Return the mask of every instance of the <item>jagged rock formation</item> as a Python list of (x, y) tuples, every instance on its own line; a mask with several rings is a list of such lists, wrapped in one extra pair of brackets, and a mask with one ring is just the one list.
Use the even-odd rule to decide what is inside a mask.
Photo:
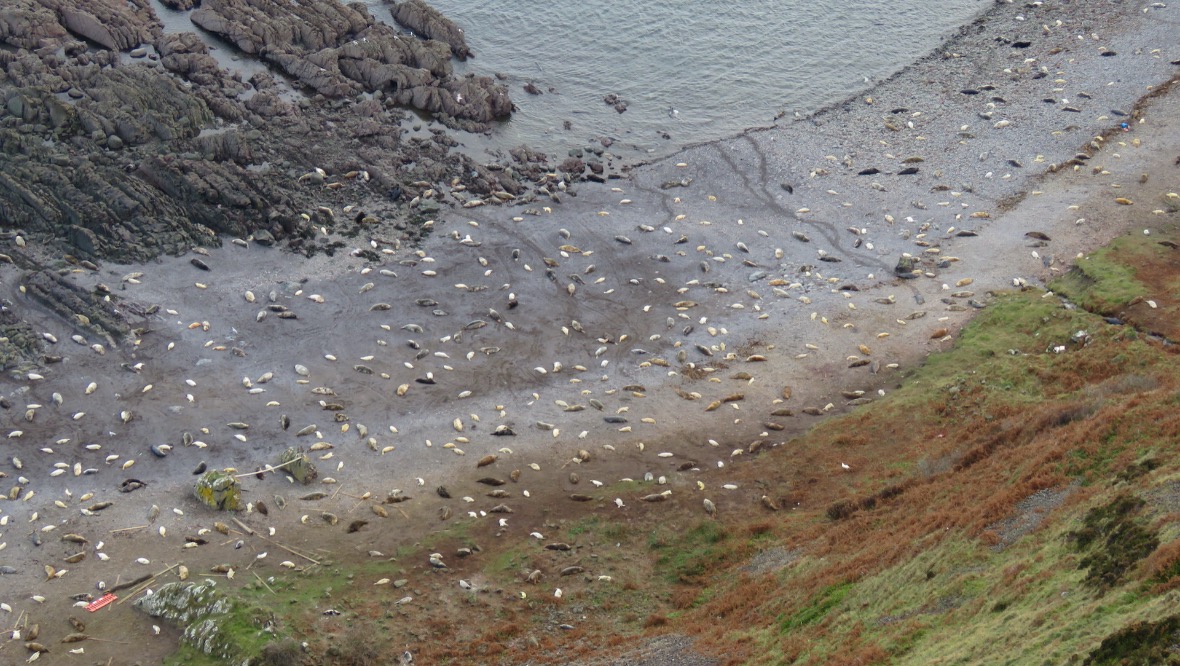
[(512, 105), (506, 88), (489, 77), (453, 78), (448, 58), (451, 51), (465, 58), (468, 52), (460, 30), (421, 2), (404, 3), (412, 7), (405, 13), (410, 19), (432, 27), (423, 34), (444, 36), (446, 41), (423, 40), (403, 35), (375, 21), (360, 4), (345, 6), (335, 2), (291, 4), (274, 0), (206, 0), (192, 15), (193, 23), (230, 41), (245, 53), (256, 55), (277, 65), (282, 71), (325, 97), (337, 98), (380, 90), (395, 95), (398, 102), (423, 110), (485, 123), (511, 115)]
[(55, 271), (43, 270), (27, 274), (22, 283), (29, 296), (45, 304), (79, 329), (109, 341), (121, 338), (131, 330), (122, 313), (115, 307), (114, 303), (106, 301), (95, 293), (86, 291), (71, 282), (64, 279)]
[(0, 41), (18, 48), (34, 49), (44, 40), (53, 40), (65, 38), (68, 33), (52, 9), (34, 0), (10, 0), (0, 7)]
[(38, 358), (44, 347), (44, 340), (31, 327), (27, 322), (22, 321), (13, 309), (13, 303), (3, 301), (0, 305), (0, 369), (5, 371), (13, 369), (22, 370), (32, 366)]
[[(488, 77), (453, 77), (448, 43), (412, 38), (374, 20), (360, 3), (289, 3), (272, 0), (206, 0), (192, 14), (193, 21), (273, 65), (278, 74), (258, 71), (247, 80), (220, 67), (198, 34), (166, 34), (147, 0), (8, 0), (0, 8), (0, 115), (0, 221), (34, 244), (52, 243), (60, 253), (93, 260), (109, 258), (130, 262), (219, 242), (219, 233), (245, 237), (256, 232), (305, 251), (332, 251), (332, 246), (316, 240), (310, 222), (301, 216), (325, 205), (360, 202), (368, 218), (390, 223), (411, 241), (415, 232), (407, 202), (442, 183), (462, 184), (460, 203), (486, 195), (489, 201), (524, 192), (520, 172), (450, 153), (455, 142), (441, 132), (404, 141), (400, 127), (406, 105), (438, 114), (444, 121), (473, 129), (512, 112), (506, 89)], [(313, 181), (299, 177), (321, 168), (327, 176)], [(291, 90), (292, 85), (315, 91), (312, 98)], [(172, 0), (168, 6), (186, 8), (187, 0)]]
[(436, 10), (420, 0), (409, 0), (405, 2), (390, 2), (392, 15), (397, 22), (432, 40), (438, 40), (448, 44), (452, 53), (462, 61), (472, 54), (465, 41), (463, 30)]
[(150, 43), (158, 37), (162, 29), (162, 24), (152, 11), (148, 0), (88, 0), (82, 3), (75, 0), (37, 0), (40, 4), (56, 13), (61, 23), (68, 31), (106, 49), (120, 51), (132, 49), (144, 43)]

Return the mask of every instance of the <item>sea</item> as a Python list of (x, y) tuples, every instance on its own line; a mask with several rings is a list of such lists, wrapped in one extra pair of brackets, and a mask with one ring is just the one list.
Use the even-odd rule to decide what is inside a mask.
[[(454, 61), (457, 74), (498, 75), (507, 84), (517, 109), (510, 119), (497, 124), (488, 137), (470, 137), (469, 144), (487, 152), (524, 145), (560, 158), (572, 149), (610, 142), (612, 153), (631, 162), (665, 157), (686, 146), (735, 136), (748, 128), (765, 127), (806, 116), (868, 89), (930, 52), (988, 8), (994, 0), (547, 0), (428, 0), (430, 4), (461, 27), (475, 56), (464, 62)], [(195, 30), (209, 42), (222, 65), (249, 75), (267, 65), (237, 52), (231, 45), (193, 26), (189, 11), (176, 11), (150, 0), (168, 31)], [(375, 18), (395, 25), (386, 0), (362, 0)], [(623, 112), (603, 100), (614, 95), (626, 105)], [(532, 84), (541, 94), (526, 93), (525, 85)]]
[[(518, 112), (494, 130), (495, 143), (504, 146), (524, 145), (560, 156), (572, 146), (608, 138), (613, 142), (612, 152), (651, 158), (669, 155), (685, 146), (734, 136), (749, 128), (768, 126), (814, 112), (868, 88), (930, 52), (993, 4), (990, 0), (494, 0), (428, 0), (462, 29), (476, 57), (455, 65), (458, 72), (505, 76)], [(365, 0), (374, 16), (388, 20), (389, 11), (382, 0)], [(612, 93), (628, 104), (622, 114), (603, 100)], [(543, 94), (533, 96), (523, 90), (530, 82)]]

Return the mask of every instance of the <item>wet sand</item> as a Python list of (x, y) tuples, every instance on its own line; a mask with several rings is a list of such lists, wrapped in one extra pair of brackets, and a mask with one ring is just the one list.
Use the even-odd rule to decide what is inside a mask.
[[(1177, 74), (1176, 10), (1097, 2), (1083, 8), (1047, 3), (1037, 8), (1002, 4), (941, 50), (867, 94), (816, 116), (718, 143), (698, 146), (603, 185), (585, 184), (548, 208), (479, 208), (445, 213), (419, 255), (407, 247), (384, 255), (380, 265), (352, 255), (303, 260), (251, 243), (140, 266), (112, 266), (71, 276), (82, 285), (105, 283), (123, 304), (161, 305), (138, 339), (105, 344), (104, 355), (70, 340), (77, 331), (46, 311), (30, 322), (55, 336), (63, 362), (40, 371), (45, 379), (8, 378), (3, 492), (18, 485), (17, 499), (0, 503), (0, 562), (18, 571), (0, 578), (0, 599), (13, 607), (7, 623), (40, 622), (49, 664), (72, 660), (56, 641), (69, 632), (70, 596), (184, 563), (198, 576), (216, 562), (246, 566), (267, 544), (243, 536), (185, 549), (183, 538), (226, 518), (202, 508), (190, 494), (196, 464), (249, 472), (289, 447), (327, 441), (335, 448), (315, 452), (321, 483), (295, 488), (279, 474), (241, 479), (248, 502), (266, 501), (272, 512), (238, 516), (258, 530), (273, 526), (283, 543), (344, 559), (375, 547), (386, 552), (436, 523), (439, 506), (453, 506), (456, 518), (493, 506), (495, 499), (444, 502), (432, 494), (438, 484), (471, 489), (477, 459), (495, 453), (494, 476), (521, 469), (521, 488), (548, 486), (565, 493), (563, 466), (583, 448), (594, 456), (586, 468), (605, 482), (671, 472), (693, 460), (707, 484), (722, 485), (733, 451), (761, 439), (769, 449), (815, 423), (817, 416), (852, 409), (850, 396), (888, 391), (928, 353), (944, 346), (989, 293), (1023, 279), (1035, 285), (1122, 229), (1123, 210), (1144, 208), (1174, 186), (1180, 131), (1174, 90), (1131, 115), (1136, 101)], [(341, 531), (316, 522), (320, 510), (344, 513), (364, 491), (381, 498), (396, 488), (415, 498), (343, 549)], [(92, 635), (140, 642), (153, 624), (126, 603), (88, 617)], [(174, 645), (168, 630), (138, 647), (143, 663), (154, 663)], [(892, 273), (902, 252), (921, 258), (922, 277), (904, 281)], [(298, 319), (257, 318), (272, 292)], [(117, 644), (85, 643), (87, 664), (120, 654)], [(14, 270), (0, 272), (6, 299), (22, 300)], [(1113, 133), (1099, 152), (1088, 142), (1125, 120), (1131, 131)], [(283, 576), (276, 551), (251, 571)], [(528, 538), (527, 522), (500, 531), (489, 515), (486, 531)], [(149, 484), (128, 495), (116, 490), (127, 477)], [(334, 496), (311, 504), (294, 498), (317, 489)], [(79, 533), (91, 540), (83, 550), (59, 537)], [(99, 500), (115, 504), (92, 516), (79, 511)], [(71, 571), (46, 583), (44, 564)], [(152, 443), (174, 447), (165, 459), (148, 452)], [(1082, 150), (1093, 156), (1048, 175)], [(67, 566), (62, 557), (86, 550), (86, 560)], [(511, 426), (517, 436), (492, 437), (497, 425)], [(1053, 238), (1045, 245), (1023, 235), (1037, 230)], [(757, 501), (757, 492), (742, 489), (734, 501)], [(19, 643), (8, 642), (2, 652), (25, 655)], [(183, 446), (185, 431), (207, 446)], [(1133, 207), (1113, 202), (1133, 190)], [(189, 264), (193, 256), (209, 264), (210, 273)], [(98, 473), (75, 477), (74, 463)], [(707, 407), (739, 392), (744, 399)], [(309, 423), (319, 433), (295, 437)], [(344, 240), (369, 248), (367, 237)], [(930, 339), (942, 327), (951, 337)]]

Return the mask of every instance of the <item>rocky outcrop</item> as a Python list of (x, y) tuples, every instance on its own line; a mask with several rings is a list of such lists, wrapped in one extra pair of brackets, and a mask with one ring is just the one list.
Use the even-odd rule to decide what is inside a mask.
[(445, 42), (457, 58), (464, 60), (472, 54), (465, 41), (463, 30), (436, 10), (421, 0), (408, 0), (404, 2), (390, 2), (392, 15), (397, 22), (413, 31), (430, 39)]
[[(164, 68), (193, 83), (202, 87), (224, 88), (225, 79), (215, 58), (209, 54), (208, 46), (194, 32), (165, 35), (155, 46), (161, 57), (160, 63)], [(245, 91), (246, 85), (233, 86), (234, 90), (224, 90), (228, 94), (238, 94)]]
[(160, 618), (183, 628), (183, 639), (205, 654), (220, 660), (224, 663), (246, 666), (251, 660), (250, 656), (221, 625), (234, 610), (235, 604), (229, 597), (217, 590), (214, 582), (208, 579), (205, 583), (173, 582), (162, 585), (151, 594), (138, 598), (134, 603), (137, 608), (154, 618)]
[(28, 323), (20, 319), (10, 302), (0, 302), (0, 371), (23, 370), (46, 361), (42, 354), (45, 343), (40, 335), (36, 333)]
[(67, 33), (63, 26), (59, 23), (55, 14), (51, 9), (34, 0), (6, 0), (0, 7), (0, 41), (20, 48), (33, 49), (44, 40), (53, 40), (65, 38)]
[(89, 292), (66, 280), (55, 271), (43, 270), (25, 275), (22, 284), (30, 297), (44, 304), (80, 330), (94, 335), (107, 342), (122, 339), (130, 330), (124, 315), (113, 302), (106, 301), (97, 293)]
[[(7, 116), (0, 128), (0, 150), (9, 164), (0, 175), (0, 208), (9, 224), (30, 231), (63, 237), (62, 230), (78, 226), (94, 232), (94, 242), (77, 248), (83, 256), (119, 256), (126, 259), (142, 259), (210, 241), (209, 229), (234, 229), (233, 210), (247, 207), (255, 215), (263, 205), (247, 196), (251, 180), (227, 165), (225, 177), (205, 173), (219, 168), (187, 169), (184, 161), (160, 162), (158, 169), (177, 168), (153, 173), (156, 180), (174, 185), (168, 192), (143, 179), (128, 177), (136, 168), (118, 155), (129, 149), (150, 144), (189, 144), (214, 159), (240, 159), (248, 154), (241, 145), (209, 146), (194, 142), (202, 127), (215, 121), (211, 109), (172, 78), (145, 67), (110, 68), (88, 61), (50, 69), (32, 54), (8, 64), (9, 81), (19, 87), (9, 89)], [(65, 101), (44, 88), (44, 84), (77, 93)], [(172, 181), (203, 175), (202, 182), (180, 187)], [(172, 198), (178, 192), (189, 194), (189, 200)], [(209, 188), (207, 184), (225, 182), (221, 188)], [(231, 207), (229, 211), (216, 211), (218, 205)]]
[(163, 25), (152, 10), (149, 0), (87, 0), (83, 3), (76, 0), (38, 0), (41, 4), (56, 12), (62, 25), (71, 32), (107, 49), (116, 50), (129, 50), (142, 44), (154, 42), (162, 32)]
[[(407, 203), (430, 189), (435, 193), (421, 205), (436, 206), (447, 197), (439, 183), (463, 184), (461, 204), (472, 196), (520, 194), (522, 169), (493, 169), (450, 151), (458, 144), (443, 132), (404, 141), (400, 127), (409, 105), (435, 114), (449, 126), (478, 131), (513, 110), (505, 88), (486, 77), (454, 77), (449, 45), (404, 35), (372, 18), (361, 3), (291, 3), (280, 0), (204, 0), (193, 14), (197, 21), (273, 66), (246, 79), (221, 68), (203, 39), (194, 33), (164, 34), (148, 0), (10, 0), (0, 3), (0, 193), (0, 218), (46, 256), (133, 262), (219, 242), (219, 234), (247, 237), (254, 234), (305, 252), (332, 251), (328, 243), (318, 240), (302, 214), (362, 201), (366, 219), (388, 223), (410, 243), (418, 227), (405, 221), (423, 212)], [(155, 51), (124, 61), (120, 53), (150, 42)], [(299, 179), (316, 168), (325, 170), (321, 179)]]
[[(375, 24), (364, 33), (361, 40), (353, 40), (343, 44), (339, 50), (341, 61), (348, 60), (394, 66), (401, 66), (407, 69), (422, 70), (431, 77), (444, 80), (453, 76), (449, 50), (446, 44), (432, 40), (422, 40), (407, 38), (397, 33), (390, 27), (383, 24)], [(382, 84), (371, 84), (370, 89), (380, 89)], [(426, 84), (431, 78), (427, 78), (414, 85)]]
[(204, 0), (191, 17), (196, 25), (227, 38), (245, 53), (264, 55), (269, 51), (314, 52), (332, 46), (338, 46), (372, 24), (372, 19), (359, 3), (349, 6), (331, 0), (316, 2), (292, 3), (279, 0)]
[(405, 36), (375, 21), (360, 4), (345, 6), (334, 1), (294, 4), (271, 0), (207, 0), (191, 15), (195, 24), (232, 42), (245, 53), (260, 56), (315, 92), (330, 98), (350, 97), (362, 92), (388, 91), (398, 103), (425, 111), (483, 123), (508, 117), (514, 109), (506, 87), (489, 77), (453, 78), (449, 57), (452, 52), (465, 58), (468, 51), (462, 40), (462, 31), (423, 3), (403, 2), (408, 18), (430, 28), (426, 34), (439, 34), (442, 41)]

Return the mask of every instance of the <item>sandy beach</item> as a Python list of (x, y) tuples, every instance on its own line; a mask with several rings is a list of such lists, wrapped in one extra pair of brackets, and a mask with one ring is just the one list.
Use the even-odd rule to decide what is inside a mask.
[[(39, 622), (48, 652), (41, 663), (125, 663), (126, 645), (88, 642), (82, 657), (55, 643), (71, 630), (64, 617), (88, 615), (89, 634), (133, 643), (135, 663), (156, 663), (173, 649), (178, 634), (122, 603), (90, 616), (72, 598), (184, 563), (196, 578), (222, 562), (266, 576), (286, 576), (281, 550), (262, 538), (212, 533), (206, 546), (186, 547), (186, 539), (227, 518), (200, 505), (190, 490), (198, 464), (252, 473), (291, 446), (312, 448), (320, 479), (304, 488), (275, 473), (242, 479), (245, 500), (269, 507), (236, 516), (268, 539), (340, 561), (393, 552), (439, 526), (443, 507), (480, 534), (526, 539), (532, 528), (522, 516), (501, 527), (478, 477), (521, 475), (506, 487), (514, 504), (557, 503), (573, 492), (610, 505), (587, 481), (667, 476), (672, 493), (696, 483), (723, 484), (731, 467), (751, 464), (750, 446), (769, 452), (818, 421), (890, 392), (928, 353), (951, 345), (958, 329), (999, 290), (1039, 284), (1068, 269), (1072, 260), (1124, 230), (1127, 212), (1148, 216), (1180, 181), (1174, 161), (1180, 153), (1179, 16), (1175, 8), (1141, 2), (999, 4), (943, 47), (877, 87), (834, 108), (721, 142), (698, 145), (605, 182), (554, 185), (559, 201), (443, 210), (418, 249), (379, 233), (344, 238), (341, 252), (304, 259), (251, 241), (136, 265), (73, 270), (65, 278), (88, 289), (106, 284), (113, 303), (127, 314), (138, 335), (103, 341), (25, 296), (20, 271), (8, 264), (0, 273), (2, 296), (36, 330), (57, 339), (46, 348), (62, 362), (6, 375), (0, 514), (0, 563), (13, 569), (0, 578), (3, 627)], [(353, 535), (319, 518), (322, 511), (345, 516), (365, 512), (370, 527)], [(396, 492), (412, 497), (382, 519), (362, 507)], [(348, 195), (325, 190), (311, 195), (342, 216)], [(756, 504), (763, 491), (739, 487), (727, 501)], [(25, 658), (18, 642), (8, 641), (0, 659)], [(129, 494), (118, 490), (129, 477), (147, 484)], [(315, 502), (296, 499), (317, 490), (328, 496)], [(68, 532), (86, 537), (85, 545), (60, 539)], [(165, 458), (152, 455), (151, 445), (169, 445)]]

